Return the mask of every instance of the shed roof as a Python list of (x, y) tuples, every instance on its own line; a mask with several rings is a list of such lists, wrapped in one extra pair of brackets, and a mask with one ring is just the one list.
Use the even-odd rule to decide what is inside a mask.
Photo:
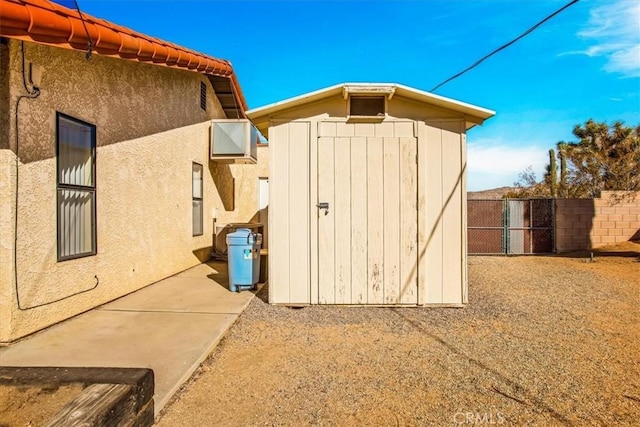
[(298, 107), (332, 97), (339, 96), (346, 96), (352, 93), (356, 94), (364, 92), (385, 94), (390, 99), (394, 96), (399, 96), (419, 102), (461, 113), (467, 118), (467, 129), (472, 127), (495, 115), (494, 111), (431, 93), (395, 83), (342, 83), (287, 99), (247, 111), (247, 115), (251, 120), (256, 121), (276, 114), (286, 110)]
[(248, 108), (235, 73), (229, 61), (212, 57), (132, 30), (86, 14), (80, 15), (77, 10), (67, 8), (48, 0), (0, 0), (0, 36), (83, 51), (87, 50), (91, 40), (92, 50), (99, 54), (198, 72), (208, 76), (227, 116), (236, 116), (237, 107), (241, 108), (240, 115)]

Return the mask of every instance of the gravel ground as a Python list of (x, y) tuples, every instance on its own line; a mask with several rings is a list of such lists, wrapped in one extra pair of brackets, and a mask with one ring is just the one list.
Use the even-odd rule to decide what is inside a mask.
[(640, 263), (637, 255), (598, 258), (590, 264), (583, 259), (555, 257), (470, 257), (470, 304), (465, 308), (349, 308), (318, 306), (294, 309), (266, 304), (266, 286), (186, 386), (177, 394), (158, 420), (160, 426), (396, 425), (400, 426), (445, 425), (640, 425), (640, 309)]

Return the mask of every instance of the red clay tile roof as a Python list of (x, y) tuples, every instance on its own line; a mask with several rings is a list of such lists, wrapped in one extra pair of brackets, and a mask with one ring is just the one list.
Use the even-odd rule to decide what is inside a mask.
[(83, 13), (87, 31), (86, 32), (77, 10), (70, 9), (47, 0), (0, 0), (0, 36), (85, 51), (88, 47), (87, 30), (93, 43), (92, 50), (99, 54), (189, 70), (213, 76), (229, 78), (237, 100), (243, 111), (247, 110), (247, 105), (235, 73), (230, 62), (205, 55), (159, 39), (147, 36), (129, 29)]

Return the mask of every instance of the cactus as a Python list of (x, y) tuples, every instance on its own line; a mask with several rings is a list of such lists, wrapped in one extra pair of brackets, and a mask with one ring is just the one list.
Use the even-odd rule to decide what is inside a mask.
[(565, 144), (561, 142), (558, 146), (558, 156), (560, 159), (560, 181), (559, 185), (560, 191), (560, 197), (567, 197), (567, 165), (565, 153)]
[(556, 198), (558, 193), (557, 167), (555, 152), (552, 148), (549, 151), (550, 164), (549, 167), (549, 181), (551, 197)]

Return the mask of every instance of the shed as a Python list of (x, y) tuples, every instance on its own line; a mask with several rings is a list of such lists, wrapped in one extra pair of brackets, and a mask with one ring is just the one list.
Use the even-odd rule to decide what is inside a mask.
[(366, 305), (461, 305), (467, 303), (466, 202), (466, 131), (494, 115), (493, 111), (397, 84), (344, 83), (248, 111), (247, 115), (268, 138), (270, 154), (269, 230), (269, 301), (274, 304), (297, 305), (322, 304)]

